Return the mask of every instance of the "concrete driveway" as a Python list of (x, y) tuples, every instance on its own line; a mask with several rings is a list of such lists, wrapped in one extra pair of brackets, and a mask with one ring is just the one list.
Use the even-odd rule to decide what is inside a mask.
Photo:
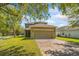
[(74, 55), (79, 56), (79, 45), (73, 44), (72, 44), (69, 42), (59, 40), (53, 39), (37, 39), (36, 41), (39, 48), (40, 48), (41, 52), (43, 55), (44, 56), (76, 56)]

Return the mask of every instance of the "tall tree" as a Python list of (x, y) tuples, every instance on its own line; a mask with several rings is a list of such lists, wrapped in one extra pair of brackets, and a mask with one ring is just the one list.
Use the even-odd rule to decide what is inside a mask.
[[(52, 4), (53, 7), (58, 7), (59, 9), (62, 13), (63, 14), (68, 16), (70, 20), (69, 21), (70, 24), (72, 25), (77, 23), (78, 21), (79, 23), (79, 4), (77, 3), (59, 3), (57, 4)], [(73, 20), (74, 19), (76, 20)]]
[[(0, 4), (0, 11), (1, 13), (4, 14), (3, 18), (1, 18), (1, 20), (3, 22), (4, 25), (7, 25), (7, 28), (10, 28), (13, 32), (14, 33), (14, 37), (16, 36), (16, 29), (17, 27), (20, 23), (22, 19), (23, 15), (28, 15), (29, 17), (32, 18), (32, 20), (37, 20), (38, 19), (38, 20), (41, 20), (41, 19), (47, 19), (48, 18), (48, 4), (9, 4), (9, 3), (8, 4)], [(4, 18), (4, 21), (3, 21), (3, 18)], [(4, 17), (4, 16), (6, 16)], [(7, 22), (5, 23), (5, 22)], [(6, 18), (5, 18), (6, 17)], [(19, 29), (18, 29), (19, 30)]]

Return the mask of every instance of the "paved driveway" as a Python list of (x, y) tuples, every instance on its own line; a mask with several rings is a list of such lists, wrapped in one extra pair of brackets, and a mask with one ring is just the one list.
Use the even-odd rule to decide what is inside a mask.
[(74, 56), (72, 55), (76, 56), (75, 55), (78, 56), (79, 56), (79, 45), (73, 44), (72, 44), (68, 42), (63, 41), (54, 39), (37, 39), (36, 41), (38, 46), (39, 46), (40, 49), (42, 54), (45, 56), (52, 56), (50, 55), (55, 56)]

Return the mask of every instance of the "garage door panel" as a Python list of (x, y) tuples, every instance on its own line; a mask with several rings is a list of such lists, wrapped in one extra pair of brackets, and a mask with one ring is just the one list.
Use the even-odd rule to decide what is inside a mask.
[(34, 33), (34, 37), (37, 39), (51, 39), (53, 34), (53, 32), (49, 32), (43, 31), (39, 32), (41, 31), (37, 31), (35, 32)]

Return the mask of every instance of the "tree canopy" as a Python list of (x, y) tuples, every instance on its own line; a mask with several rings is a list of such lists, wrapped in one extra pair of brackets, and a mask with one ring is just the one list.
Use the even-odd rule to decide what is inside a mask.
[(78, 21), (79, 23), (79, 4), (77, 3), (55, 3), (57, 4), (52, 4), (53, 8), (55, 6), (59, 8), (59, 9), (62, 13), (63, 14), (68, 16), (70, 20), (69, 21), (70, 24), (73, 25), (77, 23)]
[[(28, 21), (31, 20), (29, 21), (34, 20), (34, 21), (38, 20), (42, 21), (44, 18), (44, 20), (48, 19), (50, 15), (48, 11), (49, 11), (48, 6), (50, 4), (44, 3), (40, 3), (36, 4), (35, 2), (35, 4), (31, 3), (33, 4), (27, 3), (16, 3), (18, 4), (14, 3), (1, 3), (0, 6), (0, 31), (3, 32), (10, 32), (10, 31), (14, 33), (15, 36), (16, 34), (16, 30), (20, 31), (19, 30), (18, 28), (22, 27), (20, 25), (20, 24), (22, 20), (23, 15), (25, 15), (25, 19)], [(79, 16), (78, 18), (79, 14), (78, 16), (79, 12), (79, 4), (75, 3), (77, 4), (71, 3), (66, 3), (68, 4), (64, 3), (52, 3), (51, 6), (52, 4), (52, 8), (58, 7), (59, 9), (62, 13), (63, 14), (68, 15), (66, 16), (70, 16), (68, 17), (74, 19), (72, 18), (77, 19), (79, 18)], [(29, 16), (30, 18), (29, 20), (26, 16)], [(73, 23), (76, 21), (71, 21)], [(79, 21), (78, 19), (76, 22)]]
[[(48, 4), (24, 4), (24, 3), (23, 4), (9, 4), (9, 3), (6, 3), (7, 4), (3, 3), (3, 4), (0, 4), (0, 12), (1, 14), (0, 14), (0, 22), (2, 22), (0, 23), (1, 24), (1, 28), (2, 28), (2, 26), (4, 26), (3, 28), (5, 29), (7, 27), (8, 28), (8, 31), (12, 31), (14, 33), (14, 37), (16, 35), (16, 30), (17, 30), (17, 28), (19, 28), (19, 24), (20, 24), (23, 16), (23, 15), (27, 15), (30, 16), (30, 18), (32, 18), (32, 20), (37, 20), (38, 19), (41, 20), (41, 19), (47, 19), (48, 18)], [(5, 32), (5, 30), (2, 31)], [(7, 26), (5, 27), (5, 26)], [(1, 23), (2, 23), (2, 24)], [(19, 29), (18, 29), (19, 30)]]

